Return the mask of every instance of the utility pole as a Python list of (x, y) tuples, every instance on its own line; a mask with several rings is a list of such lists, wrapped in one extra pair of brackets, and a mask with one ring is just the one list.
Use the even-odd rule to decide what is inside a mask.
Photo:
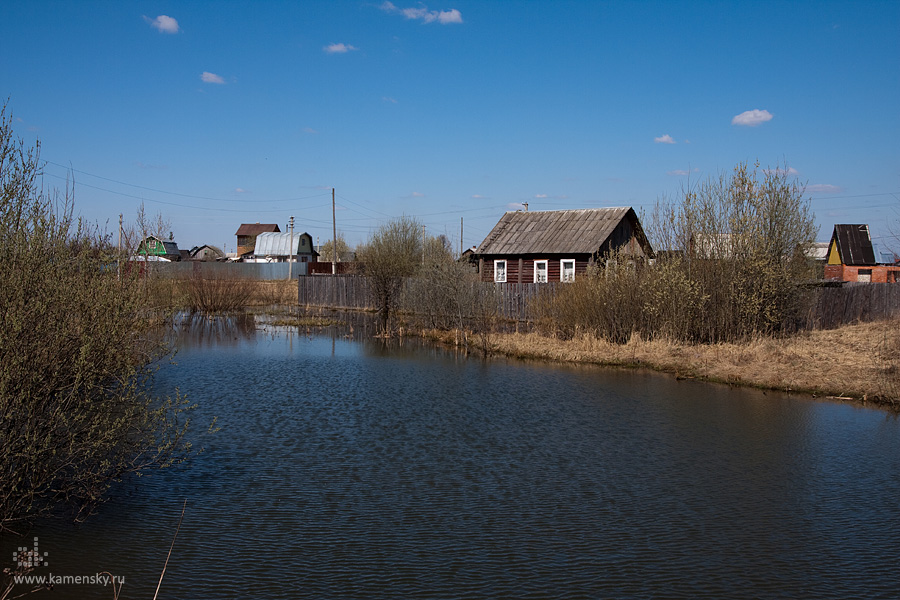
[(461, 259), (463, 252), (463, 217), (461, 217), (460, 222), (460, 235), (459, 256)]
[(332, 265), (332, 276), (336, 275), (337, 252), (336, 235), (336, 228), (335, 205), (335, 191), (332, 187), (332, 198), (333, 220), (333, 240)]
[(294, 256), (296, 249), (293, 244), (294, 216), (290, 216), (289, 224), (290, 238), (290, 253), (288, 258), (289, 264), (289, 275), (288, 279), (292, 281), (292, 264), (294, 261)]
[(424, 266), (425, 262), (425, 248), (426, 242), (425, 231), (426, 227), (423, 223), (422, 228), (422, 263)]
[(117, 279), (121, 279), (121, 272), (122, 250), (122, 241), (123, 219), (123, 214), (120, 212), (119, 219), (118, 242), (118, 260), (117, 275)]

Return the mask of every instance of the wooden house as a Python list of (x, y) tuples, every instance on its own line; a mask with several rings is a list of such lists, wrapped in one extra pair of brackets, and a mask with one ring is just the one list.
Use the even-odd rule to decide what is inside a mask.
[(225, 258), (225, 254), (222, 250), (215, 246), (210, 245), (194, 246), (190, 251), (190, 260), (209, 262), (224, 260)]
[(237, 256), (240, 257), (254, 252), (256, 244), (256, 237), (261, 233), (272, 232), (279, 233), (281, 228), (276, 224), (262, 224), (258, 222), (254, 224), (241, 224), (235, 235), (237, 238)]
[(544, 283), (554, 281), (571, 281), (585, 272), (588, 266), (615, 251), (620, 250), (636, 258), (652, 258), (653, 252), (633, 209), (629, 207), (547, 211), (524, 211), (506, 212), (476, 251), (482, 281), (502, 283)]
[(140, 242), (136, 254), (139, 257), (154, 257), (168, 261), (181, 261), (181, 253), (177, 245), (174, 241), (165, 241), (155, 236), (149, 236)]
[(877, 261), (868, 226), (864, 224), (836, 224), (828, 248), (824, 274), (827, 281), (887, 283), (900, 282), (900, 263), (881, 263)]

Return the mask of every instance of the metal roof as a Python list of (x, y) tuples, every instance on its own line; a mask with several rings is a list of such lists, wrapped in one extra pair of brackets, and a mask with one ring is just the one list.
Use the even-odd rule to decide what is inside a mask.
[[(277, 233), (265, 232), (257, 235), (254, 253), (257, 256), (286, 256), (298, 254), (298, 250), (301, 238), (305, 235), (311, 239), (308, 233), (293, 233), (293, 245), (294, 249), (291, 253), (291, 233)], [(312, 252), (312, 247), (310, 249), (304, 253)]]
[(630, 214), (636, 230), (641, 230), (634, 212), (630, 207), (611, 207), (606, 208), (548, 211), (524, 211), (506, 212), (500, 220), (477, 249), (477, 254), (591, 254), (597, 252), (623, 219)]
[(875, 265), (876, 261), (868, 226), (867, 224), (835, 224), (832, 243), (836, 243), (842, 264), (851, 266), (860, 265)]

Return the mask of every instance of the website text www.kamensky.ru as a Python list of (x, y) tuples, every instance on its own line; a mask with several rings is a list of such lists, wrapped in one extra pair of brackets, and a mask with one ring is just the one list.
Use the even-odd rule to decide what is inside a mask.
[(105, 573), (99, 573), (91, 575), (55, 575), (51, 573), (44, 575), (17, 575), (13, 578), (15, 585), (36, 586), (41, 587), (67, 585), (96, 585), (107, 586), (111, 584), (116, 587), (120, 587), (124, 585), (125, 581), (125, 576), (115, 576)]

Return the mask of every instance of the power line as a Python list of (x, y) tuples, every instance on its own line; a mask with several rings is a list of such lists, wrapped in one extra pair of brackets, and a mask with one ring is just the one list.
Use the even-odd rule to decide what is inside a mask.
[[(157, 189), (121, 181), (101, 176), (72, 168), (66, 166), (52, 161), (46, 161), (46, 164), (53, 165), (77, 173), (117, 184), (153, 192), (158, 193), (194, 199), (208, 200), (222, 202), (240, 202), (259, 203), (290, 202), (325, 196), (325, 193), (302, 197), (281, 199), (277, 200), (264, 200), (221, 198), (187, 194)], [(93, 186), (87, 186), (113, 193), (119, 193), (110, 190)], [(48, 175), (62, 179), (60, 176), (47, 173)]]

